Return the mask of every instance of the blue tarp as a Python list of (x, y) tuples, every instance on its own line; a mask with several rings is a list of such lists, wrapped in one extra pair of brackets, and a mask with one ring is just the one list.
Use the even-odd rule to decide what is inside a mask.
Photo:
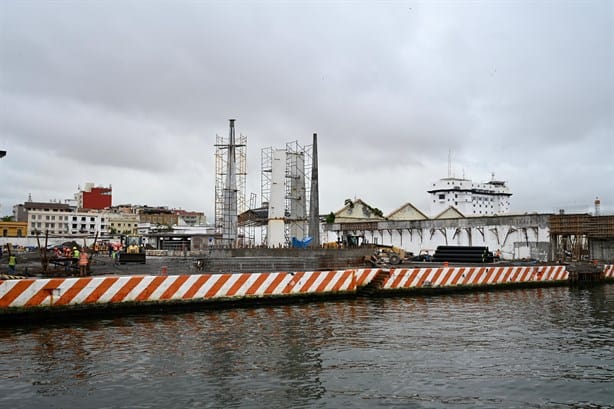
[(295, 237), (293, 237), (292, 240), (292, 247), (297, 248), (306, 248), (312, 241), (313, 240), (312, 237), (307, 237), (302, 240), (300, 240)]

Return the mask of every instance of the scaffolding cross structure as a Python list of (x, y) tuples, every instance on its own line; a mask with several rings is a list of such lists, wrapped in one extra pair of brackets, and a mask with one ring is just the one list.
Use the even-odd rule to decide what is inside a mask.
[(215, 223), (216, 233), (221, 234), (223, 247), (237, 247), (245, 234), (239, 230), (238, 221), (238, 214), (246, 210), (246, 195), (247, 155), (247, 137), (242, 135), (235, 137), (235, 119), (229, 119), (229, 135), (227, 139), (216, 134), (215, 153)]

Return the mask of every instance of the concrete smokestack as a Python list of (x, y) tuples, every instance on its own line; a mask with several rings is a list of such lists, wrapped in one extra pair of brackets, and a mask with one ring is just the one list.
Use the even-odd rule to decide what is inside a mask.
[(311, 247), (320, 247), (320, 234), (319, 211), (319, 197), (318, 174), (318, 165), (317, 142), (317, 135), (315, 132), (313, 135), (312, 162), (311, 187), (310, 194), (309, 228), (309, 234), (312, 238)]
[(235, 132), (234, 123), (236, 119), (229, 119), (230, 124), (229, 137), (227, 152), (227, 161), (226, 178), (224, 190), (223, 219), (223, 227), (222, 238), (225, 246), (233, 247), (236, 243), (237, 237), (238, 213), (237, 196), (236, 165), (236, 155)]

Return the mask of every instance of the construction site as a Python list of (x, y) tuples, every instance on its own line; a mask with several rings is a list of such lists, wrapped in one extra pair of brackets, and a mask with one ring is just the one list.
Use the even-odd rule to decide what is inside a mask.
[(215, 157), (216, 169), (215, 194), (215, 227), (220, 236), (216, 243), (217, 248), (242, 248), (259, 246), (268, 248), (295, 247), (319, 247), (319, 212), (317, 146), (317, 135), (313, 134), (312, 145), (303, 145), (296, 141), (286, 143), (284, 148), (265, 147), (261, 150), (260, 203), (257, 203), (257, 193), (252, 193), (248, 201), (246, 197), (246, 162), (247, 139), (245, 135), (235, 136), (235, 120), (231, 118), (228, 138), (217, 136)]
[[(452, 246), (485, 249), (489, 263), (536, 263), (611, 262), (614, 258), (614, 216), (600, 215), (599, 200), (595, 201), (595, 214), (509, 214), (466, 218), (452, 207), (431, 220), (409, 203), (387, 216), (378, 215), (374, 208), (359, 200), (348, 203), (346, 207), (335, 214), (337, 220), (324, 220), (320, 213), (317, 133), (313, 134), (311, 143), (288, 142), (283, 147), (263, 147), (260, 157), (260, 201), (254, 192), (247, 200), (246, 193), (247, 159), (247, 136), (235, 134), (235, 120), (230, 118), (228, 137), (215, 136), (215, 233), (207, 235), (170, 234), (148, 237), (149, 247), (145, 248), (139, 238), (131, 237), (133, 251), (123, 253), (118, 262), (103, 252), (92, 254), (89, 267), (90, 274), (185, 274), (211, 272), (311, 271), (389, 265), (410, 265), (446, 261), (433, 258), (439, 246)], [(68, 259), (56, 260), (47, 254), (50, 246), (46, 239), (36, 237), (38, 242), (36, 251), (17, 253), (19, 269), (22, 275), (72, 275), (75, 269)], [(83, 247), (96, 248), (96, 239), (83, 237)], [(466, 182), (462, 179), (448, 179), (453, 181)]]
[(608, 216), (581, 214), (560, 214), (549, 216), (550, 250), (550, 259), (563, 261), (580, 260), (614, 260), (614, 216)]
[[(614, 216), (600, 216), (599, 201), (595, 200), (595, 215), (533, 214), (480, 217), (451, 217), (438, 220), (421, 220), (393, 215), (376, 220), (344, 219), (341, 211), (337, 215), (339, 221), (325, 222), (320, 213), (317, 133), (309, 144), (290, 142), (279, 148), (268, 147), (261, 150), (260, 173), (260, 204), (253, 192), (248, 201), (245, 193), (247, 137), (235, 135), (235, 120), (230, 119), (228, 138), (216, 137), (215, 225), (220, 238), (214, 245), (203, 246), (194, 252), (200, 271), (260, 271), (322, 269), (369, 266), (374, 253), (381, 254), (383, 248), (394, 248), (393, 261), (408, 263), (423, 263), (431, 260), (423, 254), (425, 248), (430, 248), (432, 254), (438, 246), (482, 246), (501, 254), (497, 262), (572, 262), (596, 260), (614, 261)], [(358, 212), (359, 205), (351, 204), (357, 214), (372, 214), (373, 208), (367, 205)]]

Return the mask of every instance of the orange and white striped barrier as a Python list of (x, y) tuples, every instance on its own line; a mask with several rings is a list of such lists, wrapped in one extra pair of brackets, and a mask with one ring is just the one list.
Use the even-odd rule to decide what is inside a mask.
[(356, 292), (357, 281), (364, 282), (369, 273), (363, 272), (357, 277), (354, 270), (342, 270), (340, 271), (308, 272), (296, 272), (217, 274), (158, 276), (124, 276), (11, 280), (0, 281), (0, 309), (16, 307), (23, 308), (122, 303), (130, 302), (199, 301), (219, 299), (337, 293), (342, 292)]
[[(556, 282), (569, 279), (569, 273), (564, 266), (526, 266), (500, 267), (486, 266), (417, 268), (384, 270), (377, 268), (315, 272), (229, 273), (225, 274), (120, 276), (63, 278), (0, 280), (0, 314), (11, 310), (61, 307), (148, 302), (196, 302), (220, 300), (234, 300), (250, 298), (285, 297), (305, 295), (322, 295), (340, 293), (353, 293), (369, 284), (379, 275), (384, 274), (381, 290), (388, 290), (441, 287), (498, 285), (520, 283)], [(604, 265), (605, 278), (614, 278), (614, 265)]]
[(497, 267), (487, 266), (475, 267), (453, 267), (401, 269), (393, 269), (381, 288), (386, 289), (397, 289), (431, 287), (470, 286), (477, 286), (514, 283), (557, 281), (569, 279), (565, 266), (557, 266)]
[(359, 288), (363, 287), (371, 282), (375, 277), (382, 269), (376, 268), (369, 268), (367, 269), (358, 269), (354, 270), (356, 278), (356, 287)]

